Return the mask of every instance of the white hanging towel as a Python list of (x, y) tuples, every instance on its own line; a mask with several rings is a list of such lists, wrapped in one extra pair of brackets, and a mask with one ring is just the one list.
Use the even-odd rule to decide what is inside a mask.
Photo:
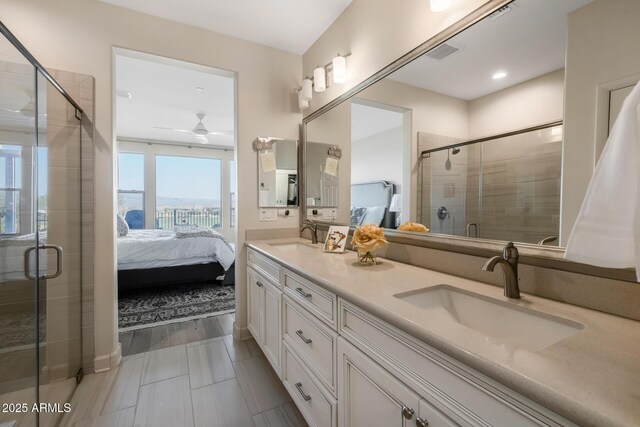
[(625, 100), (593, 175), (580, 211), (567, 243), (565, 258), (573, 261), (611, 268), (635, 268), (638, 281), (640, 281), (640, 100), (640, 82)]

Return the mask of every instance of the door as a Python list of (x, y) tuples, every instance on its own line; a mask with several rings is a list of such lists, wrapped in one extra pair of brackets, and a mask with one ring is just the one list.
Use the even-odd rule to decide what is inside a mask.
[(248, 297), (248, 327), (253, 336), (258, 344), (262, 345), (262, 327), (261, 314), (262, 284), (258, 277), (256, 272), (252, 268), (248, 267), (247, 272), (248, 289), (247, 293)]
[[(0, 36), (0, 406), (0, 425), (17, 421), (18, 425), (35, 424), (37, 415), (32, 412), (32, 405), (38, 401), (38, 336), (45, 327), (37, 315), (38, 282), (35, 263), (37, 240), (34, 199), (36, 194), (35, 169), (35, 155), (37, 143), (36, 102), (36, 69), (4, 37)], [(25, 274), (25, 255), (29, 256), (30, 266), (29, 275)]]
[(339, 427), (381, 426), (390, 427), (407, 427), (415, 425), (416, 419), (416, 413), (419, 409), (420, 397), (400, 381), (342, 338), (338, 338), (339, 370), (339, 390), (338, 401)]
[(281, 345), (282, 347), (281, 326), (281, 291), (267, 281), (263, 281), (263, 299), (264, 303), (263, 310), (263, 349), (267, 358), (270, 362), (276, 372), (280, 375)]

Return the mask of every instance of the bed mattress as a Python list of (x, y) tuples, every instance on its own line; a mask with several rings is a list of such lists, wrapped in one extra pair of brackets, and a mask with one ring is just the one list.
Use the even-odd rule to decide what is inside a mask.
[(130, 230), (126, 237), (119, 237), (117, 243), (118, 251), (118, 270), (145, 269), (216, 262), (220, 263), (226, 272), (233, 263), (235, 258), (235, 247), (221, 238), (205, 237), (199, 237), (177, 238), (175, 231), (163, 230), (152, 230)]

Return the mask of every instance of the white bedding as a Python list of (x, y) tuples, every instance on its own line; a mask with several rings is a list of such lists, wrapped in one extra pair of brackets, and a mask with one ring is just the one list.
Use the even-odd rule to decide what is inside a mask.
[(119, 237), (117, 242), (118, 254), (118, 270), (142, 269), (206, 263), (211, 262), (219, 262), (226, 272), (233, 263), (235, 258), (235, 253), (233, 245), (228, 245), (222, 238), (203, 237), (176, 238), (176, 232), (167, 230), (130, 230), (127, 236)]

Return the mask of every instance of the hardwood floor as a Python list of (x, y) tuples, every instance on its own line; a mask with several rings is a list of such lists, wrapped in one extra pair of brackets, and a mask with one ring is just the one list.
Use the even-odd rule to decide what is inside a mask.
[(307, 427), (306, 423), (254, 340), (238, 342), (230, 335), (234, 315), (225, 315), (129, 332), (120, 334), (124, 358), (118, 369), (106, 373), (86, 375), (78, 387), (71, 402), (72, 411), (63, 418), (61, 426), (90, 426), (129, 427), (133, 426), (236, 427)]

